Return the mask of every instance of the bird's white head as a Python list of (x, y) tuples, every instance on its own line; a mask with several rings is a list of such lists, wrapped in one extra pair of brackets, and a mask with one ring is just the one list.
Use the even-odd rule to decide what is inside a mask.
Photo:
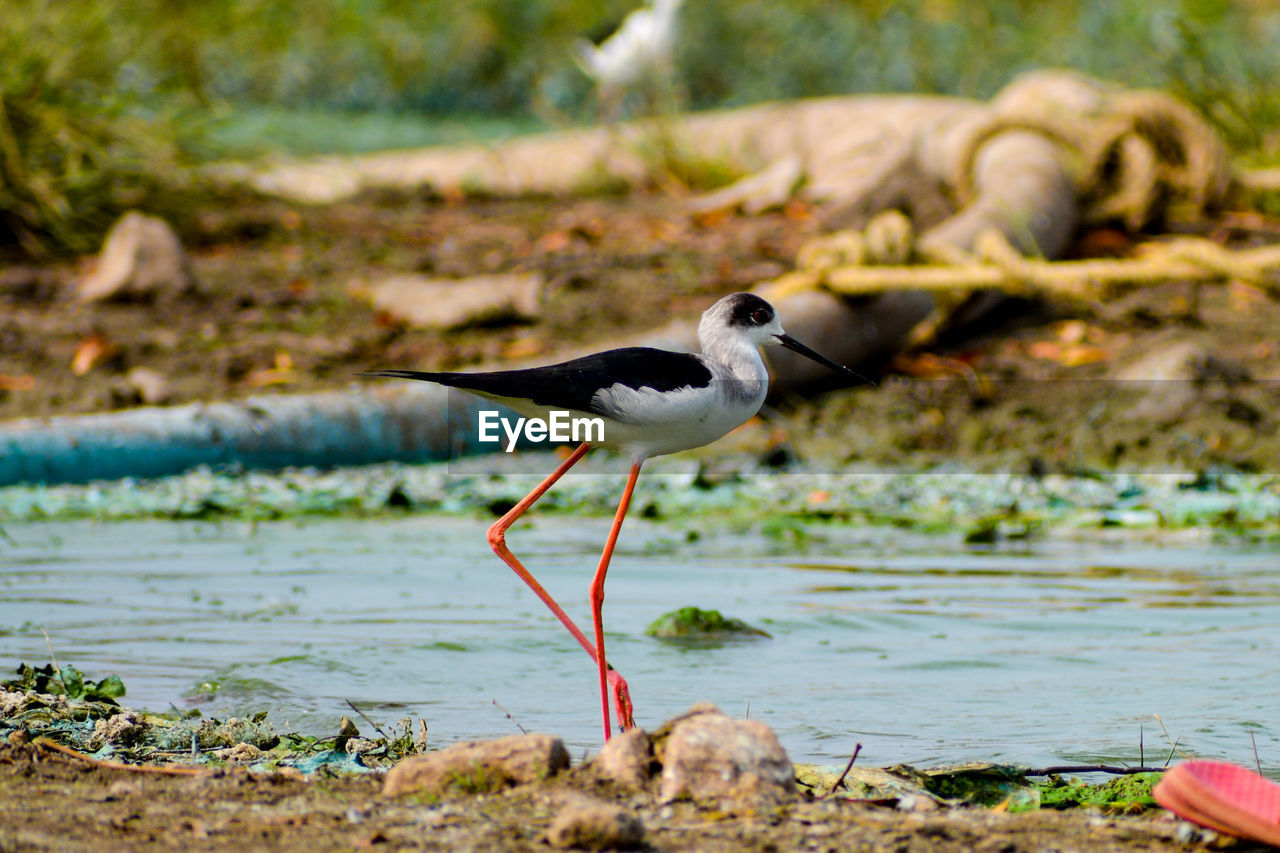
[(703, 313), (698, 330), (698, 337), (704, 351), (716, 348), (717, 344), (724, 345), (745, 344), (751, 347), (780, 345), (785, 334), (775, 310), (769, 303), (754, 294), (739, 292), (722, 298)]
[(754, 294), (739, 292), (722, 298), (703, 313), (698, 330), (699, 341), (704, 353), (713, 355), (727, 350), (748, 347), (753, 350), (760, 346), (782, 346), (854, 379), (869, 383), (866, 378), (849, 369), (830, 360), (797, 341), (785, 333), (775, 310), (769, 303)]

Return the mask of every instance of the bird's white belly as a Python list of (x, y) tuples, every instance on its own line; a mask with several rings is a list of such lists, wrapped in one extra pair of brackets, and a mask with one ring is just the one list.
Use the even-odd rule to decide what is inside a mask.
[(766, 382), (712, 382), (707, 388), (690, 388), (660, 393), (650, 388), (634, 389), (616, 385), (596, 397), (610, 415), (605, 424), (603, 445), (619, 451), (635, 459), (678, 452), (711, 443), (744, 423), (758, 412), (767, 391)]

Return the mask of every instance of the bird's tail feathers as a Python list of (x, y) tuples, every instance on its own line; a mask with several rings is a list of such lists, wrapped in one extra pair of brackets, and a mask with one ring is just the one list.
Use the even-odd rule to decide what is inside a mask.
[(509, 372), (494, 373), (474, 372), (428, 372), (405, 370), (375, 370), (362, 372), (357, 376), (393, 378), (426, 381), (479, 393), (488, 393), (495, 380), (507, 376)]

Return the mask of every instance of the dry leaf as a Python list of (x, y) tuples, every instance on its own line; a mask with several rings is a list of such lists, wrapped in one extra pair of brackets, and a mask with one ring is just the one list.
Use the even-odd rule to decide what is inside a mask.
[(1076, 250), (1081, 257), (1091, 258), (1102, 257), (1123, 257), (1129, 255), (1133, 248), (1133, 241), (1129, 235), (1119, 229), (1113, 228), (1097, 228), (1086, 233), (1078, 240)]
[(806, 221), (813, 218), (813, 205), (798, 199), (792, 199), (785, 204), (783, 208), (783, 215), (788, 219), (795, 221)]
[(535, 338), (529, 337), (521, 337), (504, 346), (503, 355), (505, 359), (521, 359), (539, 355), (546, 351), (546, 345)]
[(1087, 324), (1080, 320), (1071, 320), (1061, 323), (1058, 327), (1057, 332), (1057, 336), (1060, 341), (1065, 344), (1078, 344), (1084, 341), (1088, 335), (1089, 330)]
[(969, 363), (958, 359), (939, 356), (931, 353), (918, 353), (910, 355), (904, 354), (893, 357), (891, 364), (891, 370), (916, 378), (933, 379), (954, 376), (972, 377), (976, 373)]
[(563, 228), (546, 233), (536, 241), (535, 246), (537, 251), (542, 254), (550, 254), (563, 251), (572, 245), (572, 237), (571, 232)]
[(1238, 313), (1247, 313), (1253, 311), (1256, 307), (1269, 301), (1267, 294), (1261, 288), (1237, 279), (1232, 279), (1227, 287), (1231, 309)]
[(275, 367), (268, 369), (253, 371), (246, 375), (242, 382), (245, 386), (254, 387), (262, 387), (273, 385), (290, 384), (299, 380), (291, 357), (286, 351), (277, 351), (275, 358)]
[(36, 383), (34, 379), (31, 375), (12, 376), (0, 374), (0, 390), (9, 391), (25, 391), (34, 389)]
[(1027, 348), (1027, 353), (1030, 357), (1038, 359), (1057, 361), (1061, 359), (1062, 351), (1062, 347), (1057, 343), (1050, 341), (1034, 341)]
[(731, 211), (722, 208), (694, 214), (692, 218), (697, 225), (703, 228), (715, 228), (721, 226), (729, 220), (731, 215)]
[(1057, 362), (1066, 367), (1076, 367), (1105, 361), (1111, 358), (1110, 352), (1098, 346), (1083, 344), (1064, 348)]
[(99, 362), (113, 355), (117, 352), (116, 346), (100, 333), (94, 333), (80, 341), (76, 349), (71, 366), (72, 373), (77, 376), (81, 376), (87, 373)]

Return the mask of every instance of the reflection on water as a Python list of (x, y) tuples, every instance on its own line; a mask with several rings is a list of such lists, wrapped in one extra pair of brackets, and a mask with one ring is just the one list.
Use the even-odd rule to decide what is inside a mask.
[[(1158, 714), (1183, 749), (1252, 765), (1251, 731), (1268, 772), (1280, 765), (1280, 555), (1273, 549), (1208, 545), (1039, 543), (1006, 553), (969, 551), (952, 538), (928, 538), (884, 530), (820, 528), (800, 546), (725, 531), (688, 544), (682, 530), (632, 519), (621, 541), (607, 586), (606, 621), (609, 658), (630, 682), (640, 724), (651, 726), (703, 699), (773, 725), (795, 761), (841, 762), (859, 740), (868, 764), (994, 760), (1032, 764), (1137, 761), (1141, 725), (1149, 763), (1169, 752), (1153, 714)], [(420, 517), (401, 520), (219, 525), (157, 522), (36, 524), (7, 529), (14, 543), (0, 543), (0, 648), (7, 663), (47, 661), (46, 630), (60, 663), (74, 663), (92, 677), (119, 672), (133, 707), (199, 706), (217, 716), (269, 708), (277, 726), (331, 734), (350, 699), (384, 728), (402, 717), (425, 718), (435, 745), (514, 732), (495, 699), (526, 729), (560, 732), (577, 751), (599, 746), (594, 667), (578, 646), (489, 550), (479, 521)], [(509, 543), (582, 625), (589, 623), (585, 591), (608, 521), (545, 517), (510, 533)], [(774, 639), (692, 649), (647, 639), (644, 626), (665, 611), (690, 604), (718, 609), (768, 630)]]

